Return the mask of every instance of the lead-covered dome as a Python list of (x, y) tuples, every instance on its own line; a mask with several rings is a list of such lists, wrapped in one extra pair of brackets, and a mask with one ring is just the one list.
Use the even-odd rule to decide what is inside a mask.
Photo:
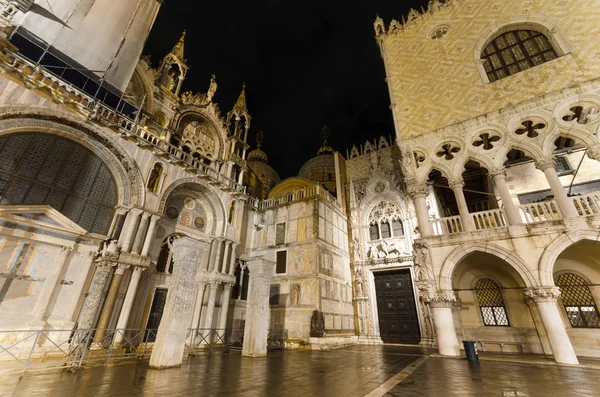
[(267, 191), (280, 182), (280, 178), (278, 174), (268, 163), (268, 155), (261, 149), (264, 138), (264, 133), (261, 131), (257, 136), (257, 149), (251, 151), (247, 157), (247, 165), (251, 171), (260, 181)]
[(321, 184), (331, 192), (335, 192), (336, 184), (336, 171), (335, 166), (334, 151), (328, 142), (331, 131), (326, 127), (324, 127), (321, 133), (323, 140), (323, 144), (318, 151), (317, 156), (312, 158), (305, 163), (300, 169), (298, 176)]

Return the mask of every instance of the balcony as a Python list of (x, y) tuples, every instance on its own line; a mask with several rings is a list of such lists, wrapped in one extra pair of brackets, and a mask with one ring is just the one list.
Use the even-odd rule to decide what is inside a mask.
[(49, 96), (55, 102), (63, 105), (84, 117), (120, 135), (123, 139), (131, 141), (141, 148), (163, 158), (171, 164), (184, 168), (188, 172), (194, 174), (225, 191), (231, 191), (236, 195), (245, 194), (245, 187), (234, 180), (228, 178), (212, 168), (178, 148), (165, 141), (139, 125), (135, 120), (97, 100), (52, 72), (37, 65), (15, 52), (13, 48), (5, 47), (0, 48), (0, 68), (9, 74), (19, 78), (27, 88)]
[[(564, 219), (555, 200), (519, 205), (518, 210), (521, 220), (524, 225), (535, 225), (547, 222), (559, 221)], [(476, 231), (485, 230), (491, 230), (509, 227), (507, 219), (502, 209), (494, 209), (468, 214), (472, 217)], [(600, 191), (588, 194), (579, 196), (570, 197), (580, 217), (585, 217), (593, 215), (600, 215)], [(435, 236), (458, 234), (465, 231), (460, 215), (430, 220), (433, 230)]]

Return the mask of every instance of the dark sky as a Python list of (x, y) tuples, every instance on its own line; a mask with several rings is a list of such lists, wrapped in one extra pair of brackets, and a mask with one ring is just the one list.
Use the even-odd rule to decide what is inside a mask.
[(381, 135), (394, 135), (394, 130), (383, 63), (374, 37), (373, 22), (378, 12), (387, 25), (392, 18), (400, 20), (412, 8), (426, 6), (427, 0), (405, 0), (295, 1), (285, 0), (245, 1), (210, 0), (165, 0), (144, 52), (151, 54), (154, 67), (177, 41), (183, 29), (187, 29), (186, 56), (190, 69), (183, 90), (206, 92), (211, 74), (216, 74), (218, 89), (213, 100), (219, 104), (222, 114), (230, 110), (240, 92), (242, 83), (246, 82), (247, 103), (252, 119), (249, 142), (254, 149), (256, 133), (262, 129), (266, 135), (264, 148), (272, 165), (283, 178), (296, 175), (304, 162), (315, 155), (321, 144), (320, 132), (323, 125), (328, 125), (333, 132), (330, 144), (345, 156), (347, 147)]

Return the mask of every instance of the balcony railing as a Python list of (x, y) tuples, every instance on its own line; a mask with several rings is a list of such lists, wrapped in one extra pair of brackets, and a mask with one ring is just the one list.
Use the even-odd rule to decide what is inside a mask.
[[(564, 219), (555, 200), (551, 200), (535, 203), (523, 204), (517, 207), (517, 209), (524, 224), (533, 224), (554, 221)], [(472, 216), (476, 230), (490, 230), (508, 226), (508, 221), (502, 209), (493, 209), (469, 214)], [(587, 195), (575, 196), (570, 198), (578, 212), (579, 216), (600, 215), (600, 192), (585, 194)], [(452, 216), (449, 217), (430, 220), (433, 230), (435, 236), (454, 234), (463, 232), (464, 230), (460, 216)]]
[(279, 206), (285, 205), (315, 197), (318, 197), (330, 204), (335, 205), (338, 201), (329, 192), (319, 185), (317, 185), (287, 193), (282, 196), (268, 199), (258, 202), (257, 208), (262, 211)]
[(107, 106), (50, 71), (35, 64), (6, 47), (3, 47), (0, 62), (4, 63), (4, 67), (20, 75), (26, 82), (42, 92), (48, 92), (54, 99), (84, 116), (119, 133), (123, 138), (133, 141), (138, 146), (164, 158), (169, 162), (175, 165), (180, 166), (204, 179), (210, 179), (213, 184), (219, 186), (224, 190), (241, 194), (245, 194), (245, 187), (234, 180), (230, 179), (213, 168), (205, 164), (199, 159), (193, 157), (155, 135), (139, 125), (130, 117)]

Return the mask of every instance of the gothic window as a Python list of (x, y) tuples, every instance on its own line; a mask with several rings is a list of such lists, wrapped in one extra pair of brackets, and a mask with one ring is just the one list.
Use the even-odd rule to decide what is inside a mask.
[(545, 35), (539, 32), (531, 30), (514, 30), (502, 34), (496, 37), (483, 51), (480, 58), (484, 61), (483, 65), (490, 82), (493, 82), (525, 70), (552, 60), (558, 57), (557, 53), (548, 39)]
[(236, 211), (237, 205), (235, 201), (234, 200), (231, 204), (229, 214), (229, 223), (230, 225), (234, 225), (235, 221)]
[(404, 235), (404, 232), (402, 222), (399, 220), (394, 220), (392, 223), (393, 236), (395, 237), (399, 237)]
[(281, 274), (286, 273), (287, 263), (287, 251), (278, 251), (276, 254), (276, 274)]
[(370, 241), (379, 240), (379, 229), (377, 224), (373, 224), (375, 225), (370, 225), (370, 229), (369, 227), (370, 233)]
[(381, 237), (382, 239), (386, 239), (391, 237), (391, 230), (390, 225), (388, 222), (384, 222), (380, 224), (381, 232)]
[(118, 196), (116, 184), (109, 169), (100, 158), (87, 148), (68, 139), (49, 134), (39, 133), (23, 133), (0, 137), (0, 205), (47, 205), (51, 206), (91, 233), (106, 234), (113, 218)]
[(158, 190), (163, 172), (163, 168), (162, 164), (158, 163), (156, 163), (153, 168), (150, 174), (147, 185), (147, 189), (152, 193), (156, 193)]
[(485, 326), (509, 326), (509, 323), (502, 295), (500, 290), (500, 286), (493, 280), (489, 278), (484, 278), (479, 280), (475, 284), (476, 296), (482, 315), (483, 321)]
[(275, 243), (276, 245), (280, 245), (285, 243), (285, 234), (286, 224), (284, 223), (278, 223), (276, 226), (276, 239)]
[(555, 283), (560, 288), (561, 294), (561, 300), (571, 324), (574, 328), (600, 328), (600, 319), (598, 314), (598, 310), (590, 290), (587, 282), (581, 277), (573, 273), (563, 273), (555, 277)]

